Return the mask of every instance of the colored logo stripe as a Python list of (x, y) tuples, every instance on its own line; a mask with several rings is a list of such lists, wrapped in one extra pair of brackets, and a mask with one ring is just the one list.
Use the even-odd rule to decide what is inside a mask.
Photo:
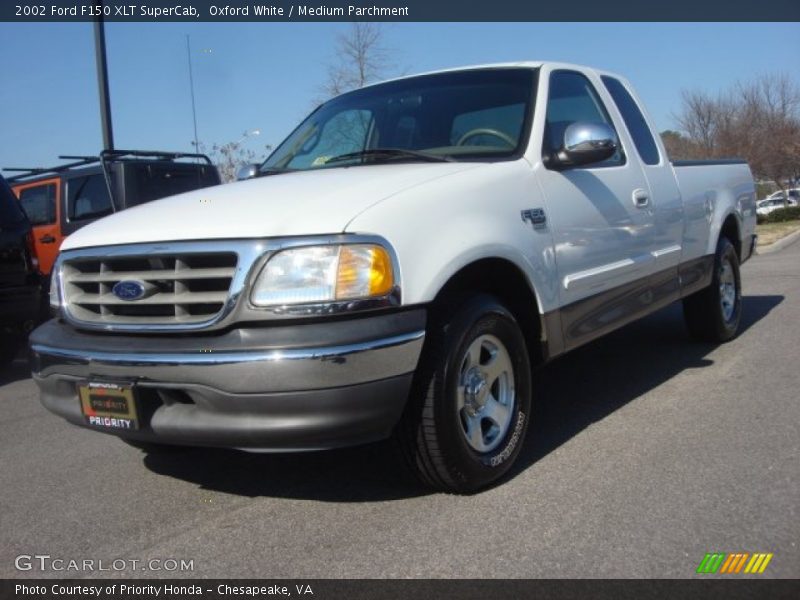
[(766, 554), (764, 553), (754, 554), (744, 571), (746, 573), (763, 573), (774, 555), (771, 553)]
[(733, 553), (728, 555), (727, 559), (723, 564), (720, 573), (738, 573), (740, 569), (744, 566), (745, 561), (749, 557), (749, 553)]
[(715, 553), (711, 554), (707, 553), (697, 569), (697, 573), (716, 573), (726, 556), (724, 553)]
[(696, 572), (702, 574), (713, 574), (718, 572), (721, 574), (735, 574), (742, 573), (759, 574), (764, 572), (767, 566), (773, 557), (773, 553), (756, 553), (752, 554), (746, 553), (706, 553)]

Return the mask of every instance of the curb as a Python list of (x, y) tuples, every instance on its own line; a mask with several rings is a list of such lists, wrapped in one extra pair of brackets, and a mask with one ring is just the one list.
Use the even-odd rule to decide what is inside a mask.
[(797, 230), (767, 246), (761, 247), (757, 246), (756, 255), (764, 255), (779, 251), (791, 244), (800, 239), (800, 230)]

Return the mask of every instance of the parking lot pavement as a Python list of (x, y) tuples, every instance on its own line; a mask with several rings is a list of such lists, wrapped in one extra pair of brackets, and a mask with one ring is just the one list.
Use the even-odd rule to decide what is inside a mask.
[[(73, 576), (397, 577), (692, 577), (705, 552), (774, 552), (764, 577), (799, 577), (800, 420), (798, 344), (800, 340), (800, 241), (781, 251), (752, 259), (743, 269), (745, 300), (742, 333), (734, 342), (717, 347), (689, 342), (676, 305), (558, 360), (537, 373), (534, 420), (520, 463), (506, 483), (471, 497), (432, 494), (403, 480), (386, 445), (301, 455), (247, 454), (233, 451), (181, 450), (165, 455), (148, 455), (108, 436), (73, 427), (42, 409), (23, 359), (0, 376), (0, 577)], [(17, 571), (15, 557), (44, 553), (54, 558), (95, 561), (169, 559), (193, 561), (193, 570), (180, 573), (138, 570), (70, 572)]]

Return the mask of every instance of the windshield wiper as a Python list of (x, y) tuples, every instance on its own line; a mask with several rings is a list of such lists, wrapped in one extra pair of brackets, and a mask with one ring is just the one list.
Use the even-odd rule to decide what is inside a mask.
[(326, 165), (336, 162), (340, 162), (356, 158), (384, 158), (388, 159), (395, 158), (409, 158), (429, 162), (454, 162), (453, 158), (447, 156), (431, 154), (426, 152), (395, 148), (375, 148), (342, 154), (332, 157), (325, 162)]
[(255, 177), (258, 177), (274, 175), (298, 171), (298, 169), (286, 168), (273, 167), (269, 167), (264, 169), (260, 169), (256, 172)]

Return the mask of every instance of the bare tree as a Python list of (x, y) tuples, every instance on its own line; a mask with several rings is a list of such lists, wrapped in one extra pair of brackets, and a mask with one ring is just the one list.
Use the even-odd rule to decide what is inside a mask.
[(771, 74), (759, 77), (749, 82), (741, 82), (716, 96), (700, 91), (683, 91), (681, 112), (674, 117), (682, 132), (664, 132), (662, 136), (672, 158), (716, 158), (728, 156), (739, 156), (747, 159), (757, 178), (772, 180), (779, 187), (783, 187), (798, 176), (800, 161), (800, 89), (788, 76)]
[(383, 31), (378, 23), (367, 23), (353, 22), (348, 31), (337, 36), (336, 47), (336, 62), (328, 65), (328, 78), (320, 91), (327, 99), (348, 91), (359, 88), (385, 77), (387, 72), (392, 68), (389, 51), (384, 44)]
[(665, 130), (660, 133), (661, 138), (669, 157), (673, 159), (693, 159), (701, 157), (702, 153), (693, 140), (679, 131), (671, 130)]
[(715, 153), (717, 126), (718, 102), (705, 93), (697, 90), (691, 91), (683, 90), (682, 95), (682, 112), (677, 118), (678, 123), (696, 147), (698, 151), (710, 157)]
[[(390, 52), (384, 43), (383, 31), (378, 23), (367, 23), (355, 22), (350, 24), (349, 29), (336, 37), (335, 61), (329, 64), (326, 82), (320, 86), (317, 103), (323, 102), (333, 97), (383, 79), (394, 66), (390, 58)], [(335, 154), (363, 149), (366, 139), (365, 133), (373, 116), (367, 111), (349, 111), (329, 121), (326, 142)]]
[(800, 89), (785, 75), (766, 75), (751, 83), (738, 86), (742, 105), (740, 140), (740, 145), (750, 151), (749, 155), (752, 159), (751, 166), (758, 173), (782, 187), (798, 174), (798, 140), (800, 140)]
[(248, 136), (246, 134), (239, 140), (221, 144), (215, 143), (208, 147), (201, 142), (199, 146), (199, 151), (207, 154), (217, 168), (223, 183), (235, 181), (239, 169), (244, 165), (263, 161), (271, 149), (271, 145), (264, 146), (264, 155), (260, 156), (253, 150), (244, 146), (243, 140)]

